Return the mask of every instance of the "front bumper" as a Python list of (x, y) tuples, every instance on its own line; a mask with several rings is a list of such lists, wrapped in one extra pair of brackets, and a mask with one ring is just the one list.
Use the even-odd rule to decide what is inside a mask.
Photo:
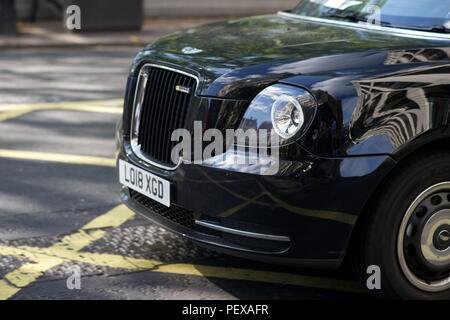
[[(171, 182), (171, 212), (167, 211), (148, 199), (124, 187), (121, 193), (122, 200), (128, 207), (164, 227), (214, 250), (252, 259), (276, 263), (318, 267), (335, 268), (339, 266), (345, 255), (347, 246), (357, 219), (376, 187), (395, 163), (389, 156), (356, 157), (333, 159), (316, 157), (302, 150), (301, 161), (281, 161), (280, 172), (273, 176), (263, 176), (234, 172), (192, 164), (181, 164), (175, 171), (167, 171), (143, 162), (134, 155), (128, 142), (120, 137), (118, 147), (118, 158), (138, 166)], [(189, 216), (193, 223), (181, 223), (173, 215), (182, 219)]]

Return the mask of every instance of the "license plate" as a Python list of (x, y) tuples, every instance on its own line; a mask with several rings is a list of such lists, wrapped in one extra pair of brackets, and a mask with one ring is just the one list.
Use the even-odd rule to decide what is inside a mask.
[(119, 160), (119, 175), (120, 183), (162, 204), (170, 208), (170, 182), (137, 167), (122, 160)]

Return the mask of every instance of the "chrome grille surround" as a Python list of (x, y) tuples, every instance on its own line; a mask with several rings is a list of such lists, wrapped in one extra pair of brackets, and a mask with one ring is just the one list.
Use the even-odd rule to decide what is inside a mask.
[[(141, 67), (138, 77), (138, 81), (136, 87), (131, 118), (130, 142), (133, 153), (146, 164), (150, 164), (159, 168), (167, 170), (174, 170), (181, 164), (182, 160), (181, 157), (176, 164), (170, 163), (166, 163), (154, 158), (154, 155), (146, 153), (141, 146), (142, 142), (142, 139), (140, 139), (142, 119), (141, 118), (144, 111), (144, 107), (148, 108), (153, 107), (147, 104), (146, 98), (150, 89), (149, 86), (151, 82), (150, 75), (150, 70), (157, 70), (168, 71), (169, 73), (176, 74), (193, 79), (195, 82), (192, 92), (188, 93), (178, 91), (177, 88), (178, 84), (171, 88), (175, 94), (180, 94), (189, 95), (189, 96), (183, 105), (177, 106), (182, 109), (182, 119), (176, 119), (184, 122), (191, 101), (197, 91), (200, 81), (198, 77), (193, 74), (166, 66), (147, 63)], [(148, 139), (157, 139), (160, 137), (145, 137)], [(170, 89), (166, 87), (162, 90), (167, 90)], [(166, 82), (166, 86), (172, 84)], [(143, 125), (150, 125), (148, 122)]]

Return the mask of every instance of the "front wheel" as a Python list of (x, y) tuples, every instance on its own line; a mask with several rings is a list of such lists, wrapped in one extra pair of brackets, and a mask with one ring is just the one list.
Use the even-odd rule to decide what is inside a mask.
[(403, 164), (382, 188), (379, 195), (372, 204), (368, 217), (365, 221), (359, 237), (360, 246), (357, 253), (359, 274), (363, 279), (367, 279), (367, 267), (376, 266), (381, 272), (381, 289), (373, 289), (374, 294), (385, 298), (404, 299), (450, 299), (450, 152), (435, 151), (424, 155), (413, 157)]

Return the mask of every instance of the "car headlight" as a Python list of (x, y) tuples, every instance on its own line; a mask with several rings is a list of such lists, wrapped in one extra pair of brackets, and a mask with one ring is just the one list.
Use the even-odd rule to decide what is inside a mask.
[[(316, 103), (314, 98), (310, 93), (303, 89), (285, 84), (275, 84), (261, 91), (253, 100), (247, 110), (240, 124), (239, 128), (245, 130), (251, 129), (259, 131), (261, 129), (267, 130), (268, 134), (277, 134), (281, 144), (285, 144), (301, 137), (306, 131), (313, 120), (316, 108)], [(270, 139), (270, 135), (266, 138)]]
[(297, 134), (303, 126), (304, 122), (304, 114), (301, 106), (297, 99), (291, 96), (283, 95), (278, 97), (273, 104), (271, 114), (272, 125), (274, 130), (281, 138), (286, 139), (291, 138)]

